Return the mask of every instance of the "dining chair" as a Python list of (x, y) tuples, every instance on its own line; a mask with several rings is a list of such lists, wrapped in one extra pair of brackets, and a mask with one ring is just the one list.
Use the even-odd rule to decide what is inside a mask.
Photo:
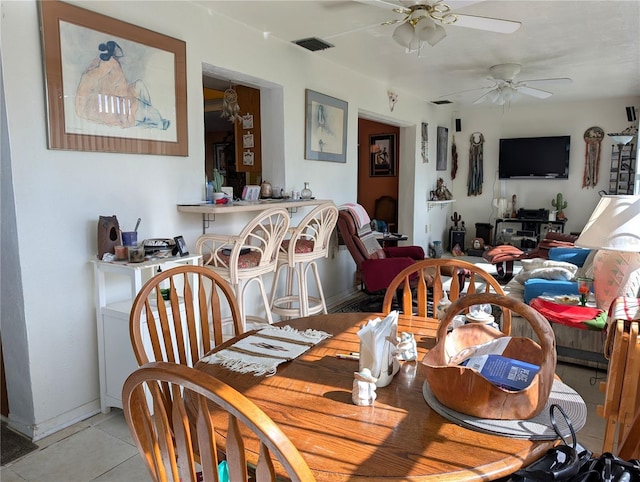
[[(493, 293), (506, 296), (504, 291), (496, 279), (489, 273), (483, 269), (471, 263), (453, 258), (429, 258), (415, 263), (404, 269), (390, 282), (384, 297), (382, 310), (384, 314), (391, 311), (395, 298), (400, 310), (406, 314), (412, 313), (414, 317), (427, 319), (431, 321), (437, 321), (437, 308), (444, 296), (445, 288), (444, 284), (450, 282), (447, 290), (447, 295), (450, 301), (456, 300), (463, 294), (473, 294), (478, 292)], [(502, 308), (501, 329), (504, 333), (509, 334), (511, 329), (511, 313), (510, 309)]]
[[(256, 468), (252, 480), (258, 482), (279, 480), (284, 474), (293, 482), (315, 481), (314, 476), (301, 454), (275, 422), (250, 400), (230, 386), (208, 374), (190, 367), (164, 362), (152, 362), (138, 369), (129, 376), (123, 387), (123, 412), (136, 446), (153, 481), (194, 482), (198, 480), (211, 481), (218, 480), (218, 465), (225, 459), (231, 481), (248, 481), (248, 464)], [(228, 415), (227, 427), (215, 427), (211, 414), (216, 411), (225, 411)], [(226, 439), (217, 434), (218, 429), (226, 430)], [(193, 453), (196, 446), (200, 448), (198, 456)], [(167, 391), (160, 386), (169, 386)]]
[[(221, 276), (231, 284), (238, 299), (243, 329), (247, 330), (247, 322), (262, 324), (274, 322), (262, 276), (276, 271), (280, 246), (289, 229), (290, 221), (288, 211), (280, 206), (263, 210), (249, 222), (238, 235), (216, 234), (203, 234), (196, 241), (195, 251), (203, 256), (203, 265)], [(247, 315), (247, 289), (253, 281), (258, 284), (264, 307), (265, 316)]]
[(160, 272), (145, 283), (134, 300), (130, 314), (130, 336), (134, 353), (139, 365), (154, 361), (166, 361), (191, 366), (206, 353), (224, 341), (225, 320), (229, 318), (231, 330), (225, 336), (232, 337), (243, 332), (238, 304), (233, 291), (229, 285), (220, 275), (200, 266), (190, 265), (182, 265)]
[[(295, 228), (290, 228), (290, 236), (282, 242), (278, 257), (278, 264), (272, 285), (270, 306), (272, 312), (285, 317), (295, 316), (299, 317), (322, 313), (327, 314), (327, 309), (316, 260), (328, 256), (330, 240), (335, 228), (338, 216), (338, 208), (331, 202), (319, 205), (306, 215)], [(286, 285), (284, 294), (278, 295), (278, 283), (282, 269), (287, 269)], [(313, 272), (318, 296), (309, 296), (308, 281), (309, 270)], [(294, 278), (297, 278), (297, 295), (294, 289)]]
[(373, 218), (378, 221), (384, 221), (389, 232), (395, 232), (397, 229), (397, 199), (388, 195), (383, 195), (376, 199), (374, 203), (374, 211)]

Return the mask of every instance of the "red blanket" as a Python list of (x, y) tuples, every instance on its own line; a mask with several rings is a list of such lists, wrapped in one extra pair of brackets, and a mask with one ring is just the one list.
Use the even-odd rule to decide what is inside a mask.
[(607, 317), (604, 311), (596, 308), (579, 306), (580, 305), (568, 305), (557, 303), (540, 298), (534, 298), (529, 304), (551, 322), (566, 325), (577, 328), (601, 331), (605, 326)]

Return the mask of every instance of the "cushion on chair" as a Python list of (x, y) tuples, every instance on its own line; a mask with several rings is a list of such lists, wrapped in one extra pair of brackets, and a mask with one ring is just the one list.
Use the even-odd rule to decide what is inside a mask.
[[(315, 244), (313, 240), (305, 239), (300, 239), (296, 242), (295, 251), (297, 253), (308, 253), (313, 252)], [(281, 246), (283, 250), (288, 251), (289, 248), (290, 240), (287, 239), (282, 242)]]
[(423, 248), (420, 246), (397, 246), (395, 247), (385, 247), (384, 251), (387, 256), (391, 258), (398, 257), (409, 257), (415, 260), (421, 260), (425, 258), (425, 254)]
[[(260, 252), (256, 251), (251, 251), (245, 254), (241, 254), (238, 259), (238, 269), (246, 269), (256, 267), (260, 264), (261, 258)], [(219, 256), (222, 260), (228, 267), (230, 257), (229, 255), (221, 254)]]
[(534, 298), (544, 295), (578, 295), (578, 289), (577, 282), (562, 280), (552, 280), (537, 278), (532, 278), (524, 281), (524, 301), (528, 304)]
[(569, 234), (554, 232), (548, 232), (545, 236), (532, 251), (526, 253), (525, 257), (529, 258), (538, 257), (548, 259), (549, 257), (549, 249), (556, 247), (574, 247), (574, 243), (578, 236)]
[(409, 257), (398, 257), (394, 258), (363, 260), (361, 268), (363, 280), (365, 285), (370, 292), (374, 292), (386, 289), (390, 283), (400, 271), (414, 263), (416, 261)]
[(523, 252), (522, 250), (512, 245), (505, 244), (497, 246), (489, 250), (485, 250), (482, 257), (492, 264), (500, 263), (505, 261), (509, 261), (518, 259), (522, 256)]
[(549, 250), (549, 260), (562, 261), (571, 263), (579, 267), (582, 267), (591, 251), (590, 249), (574, 247), (554, 247)]

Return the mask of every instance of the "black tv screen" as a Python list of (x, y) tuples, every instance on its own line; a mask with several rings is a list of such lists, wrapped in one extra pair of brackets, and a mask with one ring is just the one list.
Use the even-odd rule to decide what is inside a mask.
[(556, 136), (554, 137), (540, 137), (500, 139), (499, 154), (499, 179), (568, 179), (570, 144), (570, 136)]

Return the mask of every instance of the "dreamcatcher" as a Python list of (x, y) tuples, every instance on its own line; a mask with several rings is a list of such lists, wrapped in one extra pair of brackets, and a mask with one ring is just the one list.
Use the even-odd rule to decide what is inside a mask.
[(582, 188), (595, 187), (598, 181), (598, 176), (600, 160), (601, 146), (601, 142), (604, 137), (604, 132), (602, 128), (594, 126), (586, 130), (583, 137), (586, 143), (585, 165)]
[(468, 196), (482, 194), (483, 172), (483, 151), (484, 137), (482, 133), (478, 132), (474, 132), (470, 138), (469, 170), (468, 183)]
[(451, 150), (452, 156), (452, 165), (451, 176), (452, 180), (455, 179), (457, 173), (458, 167), (458, 160), (457, 147), (455, 141), (455, 136), (456, 135), (452, 136), (452, 146)]
[(235, 90), (231, 87), (224, 92), (222, 109), (221, 114), (221, 118), (228, 118), (230, 122), (239, 121), (243, 118), (239, 115), (240, 107), (237, 101), (237, 94)]

